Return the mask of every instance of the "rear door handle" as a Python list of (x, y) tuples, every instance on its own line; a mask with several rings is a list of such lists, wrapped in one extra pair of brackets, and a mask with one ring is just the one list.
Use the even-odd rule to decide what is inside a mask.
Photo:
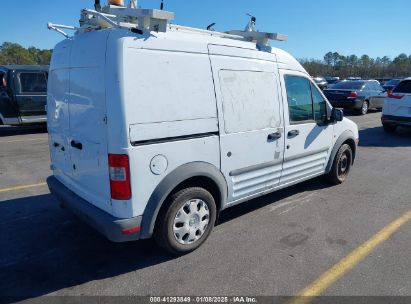
[(275, 133), (269, 134), (267, 138), (268, 143), (269, 142), (273, 142), (281, 138), (282, 136), (281, 132), (277, 132)]
[(82, 150), (83, 148), (82, 143), (72, 140), (71, 142), (71, 146), (74, 148), (79, 149), (77, 150)]
[(300, 133), (299, 130), (293, 130), (288, 132), (288, 137), (291, 138), (297, 137)]

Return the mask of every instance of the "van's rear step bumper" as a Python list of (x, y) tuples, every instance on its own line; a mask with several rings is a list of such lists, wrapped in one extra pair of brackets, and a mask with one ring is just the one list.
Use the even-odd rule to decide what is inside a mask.
[[(142, 217), (138, 217), (127, 219), (122, 219), (116, 218), (89, 203), (70, 190), (53, 176), (52, 176), (47, 179), (47, 183), (50, 190), (59, 200), (63, 206), (94, 228), (111, 241), (116, 242), (124, 242), (138, 240), (140, 237), (140, 229)], [(128, 231), (126, 230), (131, 230), (132, 232)]]

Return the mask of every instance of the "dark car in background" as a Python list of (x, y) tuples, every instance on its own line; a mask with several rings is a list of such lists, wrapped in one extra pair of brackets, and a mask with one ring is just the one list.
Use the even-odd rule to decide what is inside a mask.
[(324, 77), (314, 77), (313, 79), (317, 85), (321, 90), (324, 90), (326, 87), (327, 89), (328, 83)]
[(340, 78), (338, 77), (330, 76), (326, 76), (325, 79), (330, 87), (330, 85), (333, 85), (337, 83), (340, 82)]
[(365, 115), (371, 107), (381, 109), (384, 103), (384, 99), (387, 97), (387, 93), (379, 83), (377, 80), (353, 80), (351, 81), (344, 81), (334, 84), (331, 88), (324, 90), (324, 94), (333, 106), (337, 108), (350, 109), (358, 111), (360, 114)]
[(401, 79), (393, 79), (391, 80), (390, 80), (384, 83), (382, 87), (389, 93), (391, 93), (394, 88), (401, 82)]
[(47, 84), (49, 66), (27, 65), (10, 65), (8, 66), (0, 66), (0, 124), (19, 125), (37, 123), (46, 123)]

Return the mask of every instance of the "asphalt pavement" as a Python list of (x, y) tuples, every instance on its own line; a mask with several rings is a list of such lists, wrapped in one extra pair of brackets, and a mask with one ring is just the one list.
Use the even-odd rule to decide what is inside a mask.
[[(315, 179), (232, 208), (223, 212), (219, 223), (207, 242), (198, 250), (186, 256), (174, 257), (163, 252), (150, 240), (124, 244), (112, 244), (59, 206), (43, 183), (50, 174), (47, 135), (45, 128), (24, 128), (0, 127), (0, 296), (16, 296), (22, 299), (31, 299), (46, 295), (70, 296), (87, 295), (156, 295), (163, 296), (192, 295), (234, 296), (241, 295), (294, 296), (375, 235), (381, 241), (361, 259), (354, 260), (336, 280), (325, 283), (321, 295), (344, 296), (411, 296), (411, 221), (406, 221), (385, 239), (379, 237), (379, 231), (409, 211), (411, 207), (411, 130), (401, 129), (395, 134), (384, 133), (380, 121), (381, 112), (373, 112), (365, 116), (347, 115), (360, 126), (360, 145), (355, 165), (346, 183), (331, 187), (320, 179)], [(27, 188), (14, 188), (23, 185)]]

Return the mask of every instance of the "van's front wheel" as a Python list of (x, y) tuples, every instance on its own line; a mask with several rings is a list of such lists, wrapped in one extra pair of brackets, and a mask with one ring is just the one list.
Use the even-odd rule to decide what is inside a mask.
[(181, 190), (172, 195), (168, 203), (168, 208), (165, 208), (160, 212), (155, 229), (154, 234), (155, 239), (160, 246), (169, 252), (175, 254), (185, 254), (194, 251), (204, 243), (210, 234), (214, 226), (216, 219), (216, 205), (213, 197), (206, 189), (195, 187)]
[(343, 144), (340, 148), (333, 162), (331, 170), (326, 177), (329, 182), (336, 185), (343, 183), (346, 179), (351, 169), (352, 164), (353, 160), (353, 155), (351, 147), (347, 144)]

